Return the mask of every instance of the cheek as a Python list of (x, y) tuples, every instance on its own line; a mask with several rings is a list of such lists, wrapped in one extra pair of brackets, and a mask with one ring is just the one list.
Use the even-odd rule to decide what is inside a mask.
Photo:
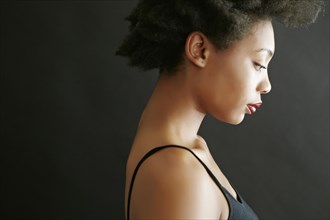
[(231, 69), (233, 70), (226, 75), (226, 79), (227, 85), (231, 91), (231, 94), (228, 94), (230, 99), (236, 101), (244, 100), (250, 96), (256, 89), (256, 76), (255, 71), (256, 70), (252, 69), (251, 64), (249, 60), (245, 60), (245, 62), (241, 62), (240, 65), (237, 65)]
[(233, 124), (237, 124), (241, 123), (244, 118), (246, 111), (246, 104), (248, 104), (252, 91), (251, 82), (247, 79), (242, 78), (226, 77), (220, 84), (217, 90), (212, 90), (214, 91), (212, 99), (209, 105), (210, 114), (219, 120), (228, 123)]
[(226, 119), (237, 107), (239, 102), (244, 99), (241, 92), (243, 88), (239, 85), (236, 84), (227, 77), (217, 77), (200, 84), (199, 91), (199, 99), (203, 109), (215, 117), (223, 121), (226, 121)]
[(214, 117), (221, 121), (232, 124), (240, 124), (244, 118), (246, 111), (246, 105), (251, 99), (255, 90), (255, 73), (253, 68), (249, 59), (231, 59), (219, 64), (213, 64), (208, 70), (207, 78), (204, 77), (202, 98), (205, 110)]
[(244, 118), (244, 113), (245, 107), (251, 95), (253, 81), (252, 72), (248, 68), (248, 62), (238, 62), (242, 65), (235, 65), (234, 63), (226, 62), (228, 63), (214, 64), (204, 72), (202, 77), (196, 82), (198, 85), (198, 98), (203, 110), (204, 110), (220, 120), (228, 122), (236, 123), (240, 121)]
[(222, 99), (226, 101), (228, 104), (231, 103), (231, 105), (239, 104), (242, 101), (244, 101), (251, 91), (251, 83), (252, 85), (251, 79), (247, 76), (250, 75), (246, 72), (242, 71), (244, 69), (234, 69), (235, 71), (228, 72), (221, 80), (221, 88), (220, 86)]

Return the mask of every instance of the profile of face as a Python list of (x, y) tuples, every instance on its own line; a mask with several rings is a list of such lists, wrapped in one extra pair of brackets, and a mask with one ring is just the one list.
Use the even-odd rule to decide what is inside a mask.
[[(190, 55), (190, 59), (195, 65), (199, 67), (198, 74), (192, 75), (192, 90), (201, 110), (210, 114), (221, 121), (232, 124), (238, 124), (242, 122), (246, 114), (253, 114), (257, 108), (258, 104), (262, 102), (261, 95), (268, 93), (271, 89), (267, 68), (275, 50), (274, 33), (271, 21), (263, 21), (257, 23), (243, 39), (235, 42), (227, 48), (223, 50), (218, 50), (208, 41), (201, 36), (196, 35), (191, 37), (189, 42), (187, 42), (186, 49)], [(196, 50), (201, 54), (194, 57)]]

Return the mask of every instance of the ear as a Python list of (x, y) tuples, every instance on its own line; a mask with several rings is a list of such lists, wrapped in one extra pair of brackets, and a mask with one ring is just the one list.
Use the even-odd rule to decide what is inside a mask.
[(189, 60), (197, 66), (201, 68), (203, 68), (206, 66), (209, 55), (209, 43), (206, 36), (203, 33), (199, 32), (193, 32), (191, 33), (190, 33), (186, 40), (185, 49), (185, 53), (187, 57), (188, 61)]

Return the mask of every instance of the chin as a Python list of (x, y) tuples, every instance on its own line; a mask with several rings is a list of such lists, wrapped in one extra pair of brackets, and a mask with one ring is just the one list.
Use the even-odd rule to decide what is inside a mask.
[(225, 118), (218, 118), (218, 120), (219, 120), (226, 123), (233, 125), (237, 125), (243, 122), (245, 115), (246, 114), (243, 114), (239, 116), (235, 115), (233, 116), (229, 116)]
[(229, 122), (226, 122), (233, 125), (238, 125), (243, 122), (243, 118), (242, 120), (238, 120)]

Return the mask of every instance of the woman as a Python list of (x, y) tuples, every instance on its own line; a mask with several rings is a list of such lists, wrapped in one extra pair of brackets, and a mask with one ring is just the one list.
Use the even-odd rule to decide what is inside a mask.
[(167, 1), (141, 0), (128, 18), (131, 23), (130, 32), (116, 54), (129, 57), (131, 66), (139, 66), (143, 70), (159, 68), (159, 79), (142, 115), (127, 163), (126, 178), (126, 219), (258, 219), (254, 212), (227, 179), (212, 157), (206, 142), (197, 132), (206, 114), (210, 114), (218, 120), (235, 125), (242, 122), (246, 114), (253, 115), (262, 103), (262, 95), (267, 94), (271, 89), (267, 68), (275, 50), (274, 34), (272, 24), (274, 18), (288, 26), (295, 27), (314, 22), (323, 5), (321, 1), (263, 0), (173, 0)]

